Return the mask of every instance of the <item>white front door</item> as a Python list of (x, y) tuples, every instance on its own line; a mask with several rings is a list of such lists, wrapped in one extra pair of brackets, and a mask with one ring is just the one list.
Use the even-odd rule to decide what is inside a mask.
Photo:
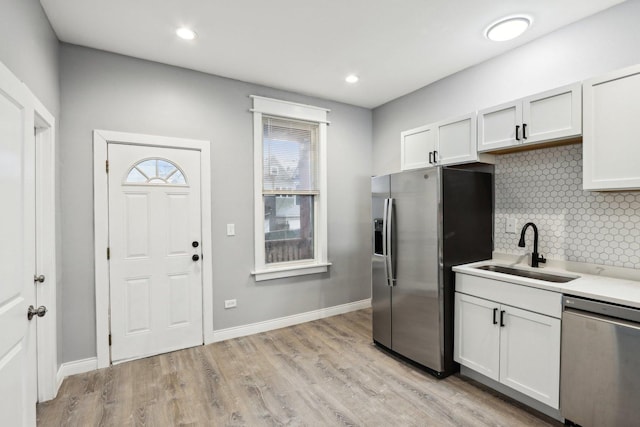
[(27, 317), (28, 306), (36, 304), (33, 277), (35, 269), (35, 230), (34, 143), (33, 108), (27, 88), (0, 63), (0, 193), (2, 197), (0, 210), (0, 421), (5, 426), (35, 426), (36, 382), (35, 335), (35, 317), (30, 322)]
[(200, 152), (194, 150), (108, 143), (109, 181), (109, 223), (111, 342), (111, 359), (113, 363), (162, 353), (203, 344), (201, 223)]

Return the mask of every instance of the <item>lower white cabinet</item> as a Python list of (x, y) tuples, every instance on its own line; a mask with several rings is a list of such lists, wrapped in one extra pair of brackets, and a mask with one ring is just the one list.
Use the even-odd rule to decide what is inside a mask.
[[(491, 300), (468, 294), (455, 292), (455, 326), (454, 359), (462, 365), (539, 401), (555, 409), (559, 409), (560, 345), (561, 321), (557, 318), (508, 305), (500, 301)], [(505, 286), (518, 286), (495, 281)]]
[(467, 295), (456, 292), (455, 296), (454, 355), (455, 361), (499, 382), (500, 352), (500, 329), (497, 323), (500, 309), (500, 305), (495, 302)]

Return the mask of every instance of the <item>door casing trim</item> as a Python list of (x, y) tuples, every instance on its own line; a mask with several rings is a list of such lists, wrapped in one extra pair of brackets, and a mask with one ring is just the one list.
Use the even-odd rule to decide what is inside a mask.
[(111, 363), (108, 339), (110, 326), (109, 287), (109, 263), (106, 256), (109, 235), (108, 220), (108, 176), (105, 169), (108, 143), (112, 143), (196, 150), (201, 152), (201, 222), (203, 263), (202, 268), (203, 302), (203, 343), (213, 342), (213, 293), (212, 270), (212, 237), (211, 198), (210, 141), (102, 130), (93, 130), (94, 166), (94, 237), (95, 279), (97, 369), (108, 367)]
[(47, 316), (36, 324), (37, 377), (38, 401), (42, 402), (54, 399), (57, 395), (59, 387), (57, 379), (58, 364), (57, 355), (58, 326), (57, 321), (57, 285), (56, 222), (56, 135), (55, 118), (37, 98), (33, 95), (34, 106), (35, 150), (37, 163), (35, 173), (36, 185), (35, 198), (36, 208), (38, 212), (36, 226), (36, 269), (35, 274), (45, 274), (47, 280), (42, 284), (35, 284), (37, 306), (44, 305), (48, 308)]

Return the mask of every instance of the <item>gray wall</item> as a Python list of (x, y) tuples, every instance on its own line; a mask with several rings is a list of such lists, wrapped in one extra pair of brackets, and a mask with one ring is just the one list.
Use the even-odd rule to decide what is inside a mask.
[(640, 27), (637, 22), (640, 15), (640, 0), (630, 0), (620, 5), (566, 27), (505, 54), (460, 72), (375, 109), (373, 113), (373, 171), (375, 175), (398, 171), (400, 167), (400, 148), (399, 139), (401, 131), (450, 117), (459, 115), (581, 80), (618, 68), (640, 63)]
[[(58, 57), (59, 59), (59, 42), (38, 0), (0, 0), (0, 61), (24, 82), (55, 118), (59, 121), (60, 101)], [(62, 295), (60, 286), (62, 282), (60, 224), (60, 215), (56, 218), (57, 260), (57, 306), (61, 307)], [(61, 336), (62, 318), (58, 314), (57, 318), (58, 340), (58, 362), (61, 358)], [(59, 171), (56, 170), (56, 199), (59, 207)]]
[(59, 110), (58, 40), (38, 0), (0, 0), (0, 61), (12, 71), (17, 77), (23, 81), (53, 115), (57, 118)]
[[(369, 221), (372, 124), (371, 110), (303, 96), (187, 70), (71, 45), (61, 46), (61, 106), (64, 113), (61, 132), (64, 298), (62, 310), (63, 322), (63, 362), (95, 356), (95, 328), (92, 185), (92, 129), (101, 129), (211, 140), (212, 179), (214, 328), (219, 329), (252, 323), (370, 298)], [(328, 149), (329, 259), (333, 263), (329, 273), (255, 283), (250, 273), (253, 267), (253, 149), (251, 94), (331, 108)], [(223, 310), (223, 300), (231, 298), (238, 299), (238, 308)], [(236, 223), (236, 237), (226, 237), (226, 223)]]

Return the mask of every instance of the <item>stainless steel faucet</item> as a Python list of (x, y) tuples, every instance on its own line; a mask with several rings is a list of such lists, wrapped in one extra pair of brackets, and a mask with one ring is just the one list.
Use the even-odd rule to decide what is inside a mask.
[(518, 245), (520, 247), (525, 247), (525, 234), (528, 227), (532, 226), (534, 233), (534, 246), (531, 258), (531, 267), (539, 267), (539, 263), (546, 263), (544, 256), (538, 254), (538, 230), (536, 225), (532, 222), (527, 222), (523, 227), (521, 233), (520, 239)]

